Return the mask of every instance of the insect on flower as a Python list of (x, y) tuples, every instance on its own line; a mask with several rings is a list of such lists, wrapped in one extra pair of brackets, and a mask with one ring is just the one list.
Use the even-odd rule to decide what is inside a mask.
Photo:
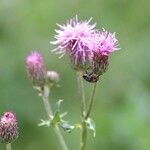
[(85, 73), (84, 75), (83, 73), (83, 78), (87, 81), (93, 83), (97, 82), (99, 79), (99, 75), (98, 75), (91, 69), (87, 69)]

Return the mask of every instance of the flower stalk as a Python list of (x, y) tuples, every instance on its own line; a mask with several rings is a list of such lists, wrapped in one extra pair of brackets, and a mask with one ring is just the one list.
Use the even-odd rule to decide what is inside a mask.
[(50, 91), (49, 86), (45, 85), (47, 86), (44, 86), (42, 93), (42, 98), (45, 109), (49, 119), (51, 120), (53, 115), (51, 107), (49, 101), (49, 97)]
[[(45, 108), (46, 111), (49, 119), (51, 120), (53, 116), (53, 114), (49, 100), (50, 89), (48, 85), (45, 85), (42, 92), (42, 97)], [(58, 139), (61, 146), (62, 150), (68, 150), (67, 146), (62, 135), (58, 126), (56, 125), (54, 128), (55, 133)]]
[(80, 104), (81, 118), (81, 136), (79, 148), (81, 150), (85, 150), (87, 137), (87, 129), (85, 120), (86, 108), (85, 96), (84, 92), (84, 88), (82, 76), (82, 72), (80, 71), (78, 71), (77, 74), (78, 92), (80, 100)]
[(88, 107), (87, 112), (85, 118), (86, 119), (89, 117), (91, 112), (94, 100), (94, 96), (96, 92), (97, 81), (96, 83), (95, 81), (92, 93), (90, 98)]
[(80, 146), (79, 150), (85, 150), (87, 137), (87, 129), (85, 120), (84, 119), (81, 123), (82, 126), (81, 131), (81, 137)]
[(11, 143), (7, 143), (6, 146), (6, 150), (11, 150)]
[(77, 71), (77, 77), (78, 91), (79, 96), (80, 100), (80, 105), (81, 115), (81, 119), (83, 119), (85, 115), (86, 105), (85, 99), (84, 88), (82, 76), (82, 72), (81, 71)]

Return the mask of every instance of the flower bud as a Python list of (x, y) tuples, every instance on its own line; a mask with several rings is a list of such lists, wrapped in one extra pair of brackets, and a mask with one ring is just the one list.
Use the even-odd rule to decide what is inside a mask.
[(1, 117), (0, 122), (0, 142), (3, 143), (10, 143), (17, 139), (18, 137), (18, 130), (16, 118), (14, 114), (10, 112), (5, 112), (3, 116)]
[(105, 73), (108, 67), (109, 63), (108, 58), (109, 60), (109, 54), (117, 50), (119, 50), (118, 45), (118, 41), (115, 36), (115, 33), (112, 33), (107, 31), (103, 29), (100, 33), (100, 31), (95, 32), (92, 36), (87, 39), (87, 44), (89, 48), (93, 53), (92, 60), (92, 65), (86, 70), (84, 75), (83, 76), (84, 79), (89, 82), (97, 82), (99, 80), (99, 76)]
[(47, 79), (48, 83), (53, 84), (57, 83), (59, 80), (59, 74), (55, 71), (47, 71)]
[(99, 76), (106, 72), (107, 69), (109, 64), (108, 60), (108, 56), (106, 55), (101, 55), (94, 52), (93, 61), (93, 69), (94, 73), (98, 75)]
[(41, 53), (39, 53), (35, 51), (33, 52), (31, 52), (26, 58), (26, 68), (29, 79), (31, 80), (34, 86), (43, 87), (45, 84), (46, 76), (46, 72), (44, 67), (43, 60), (40, 54)]

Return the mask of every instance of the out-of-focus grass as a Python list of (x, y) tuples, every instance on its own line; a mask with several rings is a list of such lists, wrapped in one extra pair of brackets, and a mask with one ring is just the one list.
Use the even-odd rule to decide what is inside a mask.
[[(74, 123), (79, 121), (79, 103), (76, 90), (76, 81), (74, 72), (72, 71), (67, 58), (59, 59), (49, 51), (53, 48), (48, 42), (53, 39), (54, 31), (56, 27), (56, 23), (63, 23), (68, 19), (77, 15), (82, 19), (88, 19), (93, 16), (93, 22), (97, 21), (97, 28), (105, 28), (111, 31), (115, 31), (120, 43), (121, 50), (111, 55), (109, 70), (102, 76), (98, 86), (93, 109), (92, 116), (96, 123), (97, 127), (97, 136), (93, 140), (92, 133), (89, 132), (87, 150), (97, 150), (101, 149), (106, 150), (150, 150), (150, 113), (149, 109), (150, 103), (150, 58), (149, 44), (150, 34), (150, 2), (146, 0), (139, 1), (135, 0), (130, 1), (128, 0), (66, 0), (59, 1), (49, 0), (1, 0), (0, 3), (0, 113), (10, 110), (16, 113), (20, 129), (20, 138), (13, 144), (14, 150), (41, 150), (56, 149), (60, 150), (52, 129), (36, 127), (40, 119), (46, 117), (42, 102), (33, 89), (26, 76), (24, 61), (25, 57), (30, 50), (38, 49), (42, 54), (47, 68), (55, 70), (59, 72), (61, 77), (61, 88), (54, 88), (52, 91), (52, 105), (54, 106), (56, 101), (60, 98), (64, 99), (62, 107), (62, 111), (69, 111), (66, 117), (70, 122)], [(64, 134), (66, 140), (71, 150), (78, 150), (79, 134), (77, 129), (70, 134)], [(93, 85), (85, 84), (86, 96), (88, 97)], [(4, 145), (0, 144), (0, 149), (4, 149)]]

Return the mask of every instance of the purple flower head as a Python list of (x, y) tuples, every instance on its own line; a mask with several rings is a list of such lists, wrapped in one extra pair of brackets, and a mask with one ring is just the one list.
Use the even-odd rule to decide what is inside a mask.
[(94, 29), (95, 25), (96, 24), (91, 25), (89, 24), (91, 20), (91, 19), (87, 21), (79, 21), (77, 17), (76, 15), (76, 17), (68, 21), (66, 25), (58, 25), (60, 29), (55, 30), (56, 32), (55, 38), (56, 40), (50, 43), (58, 46), (57, 47), (57, 48), (52, 51), (56, 51), (56, 53), (60, 54), (60, 58), (61, 57), (66, 53), (70, 56), (70, 59), (72, 64), (75, 68), (80, 69), (84, 68), (91, 60), (92, 55), (92, 51), (90, 50), (89, 49), (87, 45), (87, 38), (91, 36), (95, 31)]
[[(119, 50), (119, 48), (117, 48), (118, 44), (118, 41), (115, 36), (115, 33), (113, 33), (113, 34), (103, 29), (103, 31), (97, 31), (94, 33), (88, 39), (87, 37), (87, 42), (88, 48), (92, 51), (93, 55), (92, 60), (92, 65), (87, 69), (92, 70), (93, 74), (99, 76), (103, 74), (107, 70), (109, 62), (108, 63), (109, 54), (114, 51), (117, 50)], [(85, 71), (88, 72), (88, 71), (89, 70)]]
[(26, 58), (26, 67), (27, 73), (29, 77), (29, 78), (32, 82), (34, 86), (38, 86), (43, 87), (45, 83), (45, 80), (46, 72), (44, 68), (43, 60), (40, 54), (41, 53), (39, 53), (35, 51), (33, 52), (31, 52)]
[(56, 41), (50, 42), (58, 47), (51, 51), (56, 51), (57, 54), (60, 54), (60, 57), (67, 53), (70, 57), (71, 63), (74, 68), (79, 70), (83, 69), (85, 71), (85, 75), (84, 77), (90, 81), (96, 81), (94, 77), (98, 78), (101, 75), (107, 70), (108, 64), (108, 60), (109, 54), (116, 50), (119, 50), (118, 45), (118, 41), (115, 36), (115, 33), (113, 33), (109, 32), (104, 29), (101, 31), (95, 30), (95, 26), (96, 24), (91, 25), (89, 24), (91, 20), (91, 19), (87, 21), (79, 21), (77, 17), (76, 15), (76, 17), (68, 21), (66, 25), (59, 25), (58, 23), (59, 29), (56, 30), (55, 40)]
[(15, 115), (11, 112), (5, 112), (1, 118), (0, 121), (0, 142), (5, 143), (10, 143), (17, 139), (18, 137), (18, 130), (17, 123)]
[(93, 51), (102, 55), (108, 55), (116, 50), (119, 50), (118, 45), (118, 41), (115, 36), (115, 33), (113, 33), (109, 32), (104, 29), (102, 30), (104, 31), (97, 31), (92, 34), (92, 36), (88, 37), (87, 40), (87, 44), (90, 50), (91, 49)]
[(99, 32), (98, 42), (97, 45), (97, 49), (94, 50), (97, 51), (103, 55), (109, 55), (110, 53), (116, 51), (114, 50), (118, 50), (120, 49), (116, 47), (118, 47), (118, 41), (115, 36), (115, 33), (113, 33), (109, 32), (104, 29), (102, 30), (104, 31)]

